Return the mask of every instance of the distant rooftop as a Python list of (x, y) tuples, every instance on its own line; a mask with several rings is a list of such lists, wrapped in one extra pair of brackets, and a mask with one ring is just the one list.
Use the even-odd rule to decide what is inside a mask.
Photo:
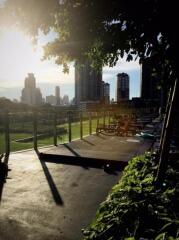
[(118, 73), (117, 76), (128, 76), (128, 74), (123, 72), (124, 73)]

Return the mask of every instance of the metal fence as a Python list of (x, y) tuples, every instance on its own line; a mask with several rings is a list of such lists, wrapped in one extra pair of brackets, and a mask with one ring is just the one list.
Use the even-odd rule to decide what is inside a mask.
[(0, 113), (0, 155), (5, 155), (7, 157), (9, 156), (10, 150), (10, 144), (9, 127), (9, 121), (8, 112), (4, 111), (5, 112)]
[(108, 124), (114, 121), (115, 116), (122, 114), (138, 114), (138, 116), (142, 115), (149, 112), (149, 109), (140, 109), (140, 111), (135, 109), (125, 110), (117, 110), (113, 111), (107, 110), (108, 111), (103, 110), (93, 111), (89, 112), (89, 111), (84, 112), (80, 111), (44, 111), (36, 112), (38, 111), (30, 112), (0, 112), (0, 155), (3, 154), (9, 155), (10, 151), (12, 152), (22, 150), (30, 149), (34, 148), (36, 150), (41, 147), (52, 145), (56, 145), (65, 143), (70, 142), (76, 139), (81, 139), (86, 136), (90, 135), (96, 132), (96, 128), (98, 124)]

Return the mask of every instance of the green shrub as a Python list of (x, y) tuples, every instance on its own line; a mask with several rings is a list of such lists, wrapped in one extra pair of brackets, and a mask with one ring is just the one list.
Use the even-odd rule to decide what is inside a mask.
[(101, 204), (94, 220), (89, 228), (83, 230), (84, 240), (117, 240), (156, 239), (154, 240), (166, 239), (170, 240), (179, 238), (179, 200), (179, 188), (177, 166), (177, 162), (170, 164), (166, 173), (166, 177), (161, 188), (156, 188), (154, 182), (154, 178), (156, 174), (157, 166), (154, 158), (148, 153), (141, 156), (138, 156), (132, 159), (124, 170), (123, 175), (118, 184), (114, 186), (106, 201)]

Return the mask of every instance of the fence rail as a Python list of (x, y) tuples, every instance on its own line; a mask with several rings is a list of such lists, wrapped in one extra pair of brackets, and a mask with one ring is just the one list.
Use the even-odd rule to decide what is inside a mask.
[(56, 145), (70, 142), (76, 139), (81, 139), (85, 136), (90, 135), (96, 132), (96, 128), (98, 124), (107, 124), (113, 121), (117, 115), (126, 114), (134, 114), (139, 116), (150, 112), (154, 110), (147, 108), (143, 109), (139, 109), (117, 110), (113, 111), (109, 110), (91, 111), (86, 112), (78, 111), (49, 111), (19, 112), (9, 112), (5, 111), (0, 113), (0, 155), (4, 153), (7, 157), (11, 152), (27, 149), (32, 149), (33, 147), (36, 151), (40, 147), (50, 145)]

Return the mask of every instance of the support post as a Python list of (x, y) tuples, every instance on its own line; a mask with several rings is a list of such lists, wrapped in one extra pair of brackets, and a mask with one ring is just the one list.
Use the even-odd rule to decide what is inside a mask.
[(34, 134), (33, 139), (33, 143), (34, 149), (37, 153), (38, 149), (37, 136), (37, 112), (34, 112), (33, 115), (33, 136)]
[(91, 112), (89, 112), (89, 133), (91, 136), (92, 132), (92, 119)]
[(69, 142), (71, 142), (72, 138), (71, 124), (71, 112), (68, 112), (68, 123), (69, 137)]
[(110, 111), (108, 111), (108, 124), (110, 124), (111, 118)]
[(105, 110), (103, 113), (103, 125), (105, 126), (106, 121)]
[(5, 120), (4, 118), (5, 122), (5, 159), (6, 163), (7, 163), (10, 152), (10, 138), (9, 123), (9, 114), (7, 110), (5, 113)]
[(97, 112), (97, 128), (99, 125), (99, 112)]
[(84, 113), (80, 112), (80, 139), (84, 138), (83, 137), (83, 114)]
[(57, 114), (55, 111), (54, 116), (54, 146), (57, 146)]

